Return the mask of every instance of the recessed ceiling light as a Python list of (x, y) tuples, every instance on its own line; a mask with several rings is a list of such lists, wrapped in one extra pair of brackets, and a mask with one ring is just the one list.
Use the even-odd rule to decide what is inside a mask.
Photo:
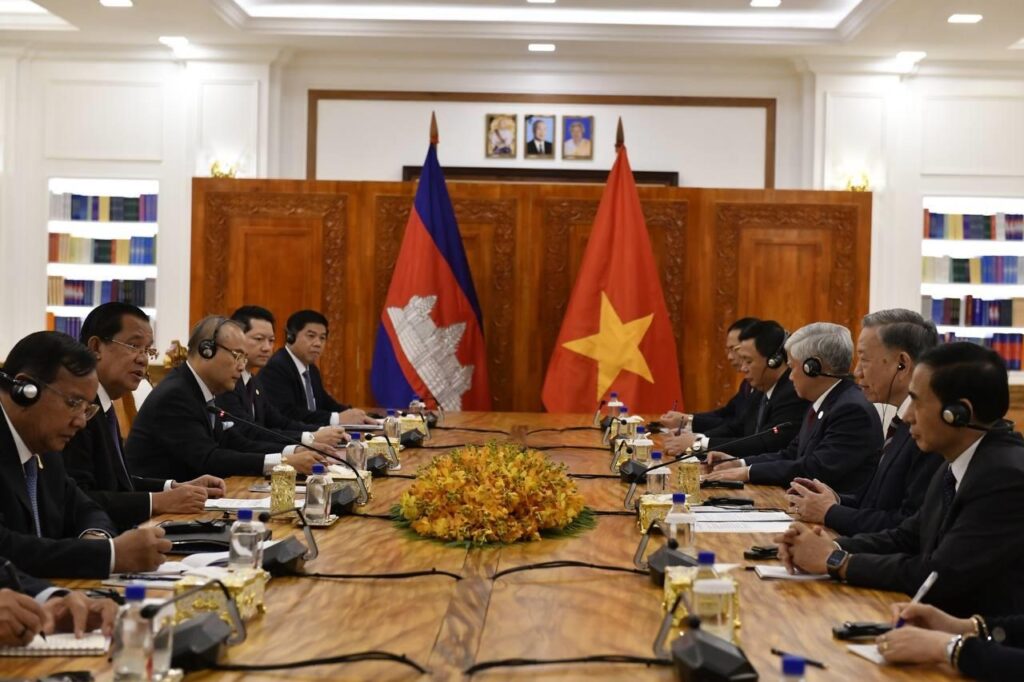
[(189, 44), (189, 40), (183, 36), (162, 36), (158, 38), (159, 42), (173, 49), (177, 49), (185, 47)]
[(927, 56), (927, 53), (923, 51), (902, 51), (896, 54), (896, 59), (901, 62), (907, 62), (905, 63), (915, 64), (923, 59)]
[(527, 0), (527, 3), (532, 4), (555, 4), (558, 0)]
[(101, 5), (105, 7), (120, 8), (129, 7), (133, 7), (133, 0), (99, 0)]
[(531, 52), (556, 52), (556, 45), (552, 43), (530, 43), (528, 46), (528, 50)]
[(751, 0), (750, 6), (756, 8), (775, 8), (780, 6), (782, 0)]
[(983, 15), (979, 14), (952, 14), (947, 18), (948, 23), (955, 24), (974, 24), (979, 22), (983, 19)]

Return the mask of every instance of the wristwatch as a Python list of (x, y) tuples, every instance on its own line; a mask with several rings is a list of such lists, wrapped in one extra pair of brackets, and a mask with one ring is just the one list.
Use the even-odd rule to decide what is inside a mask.
[(836, 580), (841, 580), (839, 571), (849, 559), (850, 553), (841, 549), (835, 549), (830, 554), (826, 560), (826, 568), (829, 576)]

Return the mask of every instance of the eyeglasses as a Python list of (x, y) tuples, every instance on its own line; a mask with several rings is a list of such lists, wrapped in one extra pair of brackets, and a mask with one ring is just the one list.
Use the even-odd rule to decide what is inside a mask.
[(83, 414), (87, 421), (93, 418), (100, 410), (100, 405), (83, 398), (68, 396), (59, 390), (48, 384), (42, 383), (41, 386), (46, 389), (51, 390), (62, 398), (66, 405), (71, 411), (73, 415)]
[(246, 352), (241, 350), (233, 350), (217, 343), (217, 347), (226, 351), (231, 354), (236, 364), (248, 364), (248, 356)]
[(149, 360), (155, 360), (159, 355), (159, 351), (154, 347), (148, 347), (144, 348), (111, 338), (106, 341), (119, 345), (128, 349), (136, 355), (143, 355), (147, 356)]

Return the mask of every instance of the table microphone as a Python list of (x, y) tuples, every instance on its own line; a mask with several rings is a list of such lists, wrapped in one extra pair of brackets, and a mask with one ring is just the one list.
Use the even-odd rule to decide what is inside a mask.
[(254, 421), (239, 417), (215, 405), (206, 405), (206, 411), (223, 420), (226, 417), (250, 426), (268, 434), (289, 445), (297, 445), (302, 446), (352, 470), (355, 474), (357, 483), (360, 488), (360, 503), (364, 504), (369, 500), (369, 495), (361, 478), (358, 471), (346, 460), (316, 447), (304, 444), (283, 434), (268, 428)]
[[(649, 571), (650, 578), (653, 584), (659, 587), (663, 587), (667, 566), (682, 566), (693, 567), (698, 565), (697, 559), (679, 550), (679, 542), (666, 531), (666, 521), (656, 518), (651, 520), (646, 532), (642, 536), (633, 558), (634, 565), (637, 569)], [(666, 545), (660, 548), (645, 559), (644, 554), (655, 528), (659, 529), (663, 535), (668, 538)]]
[(700, 628), (700, 618), (694, 615), (687, 616), (683, 634), (672, 643), (670, 654), (665, 651), (665, 643), (671, 630), (675, 614), (681, 603), (685, 605), (688, 612), (692, 612), (684, 591), (680, 592), (672, 606), (664, 616), (653, 646), (655, 656), (662, 659), (671, 658), (676, 672), (676, 679), (689, 682), (698, 680), (702, 682), (755, 682), (759, 676), (741, 648)]
[[(643, 480), (648, 472), (656, 468), (669, 466), (692, 457), (700, 458), (692, 453), (686, 453), (668, 461), (657, 465), (647, 466), (635, 461), (626, 462), (620, 470), (620, 475), (624, 481), (629, 481), (630, 485), (623, 504), (628, 511), (633, 509), (632, 503), (638, 483)], [(742, 438), (734, 440), (720, 446), (719, 450), (769, 434), (776, 434), (782, 429), (791, 426), (793, 422), (786, 421), (775, 425), (769, 428)]]
[(259, 520), (264, 523), (268, 522), (271, 518), (294, 512), (299, 518), (306, 542), (304, 548), (293, 535), (264, 549), (262, 567), (273, 575), (292, 574), (298, 573), (304, 562), (313, 560), (317, 558), (319, 550), (311, 529), (300, 507), (293, 507), (272, 513), (265, 510), (259, 514)]

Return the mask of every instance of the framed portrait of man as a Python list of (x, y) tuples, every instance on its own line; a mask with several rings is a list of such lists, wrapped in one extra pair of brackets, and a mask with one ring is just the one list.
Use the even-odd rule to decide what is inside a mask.
[(562, 158), (566, 160), (593, 160), (593, 144), (594, 116), (562, 116), (563, 132), (563, 143)]
[(526, 115), (524, 119), (525, 125), (524, 147), (525, 151), (524, 156), (528, 158), (555, 160), (555, 151), (556, 117), (552, 115)]
[(495, 158), (514, 159), (517, 155), (518, 133), (516, 114), (488, 113), (485, 118), (485, 158)]

